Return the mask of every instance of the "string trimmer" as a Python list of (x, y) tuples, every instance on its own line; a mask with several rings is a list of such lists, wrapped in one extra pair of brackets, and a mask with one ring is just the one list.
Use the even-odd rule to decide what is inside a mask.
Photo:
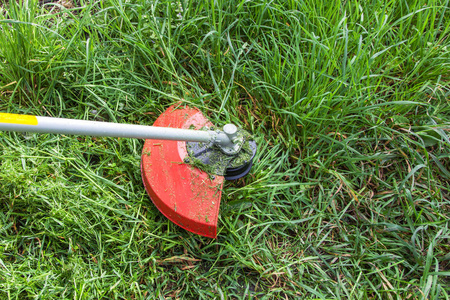
[(149, 126), (80, 120), (0, 113), (0, 130), (8, 131), (82, 135), (108, 137), (135, 138), (146, 139), (141, 158), (141, 174), (146, 191), (157, 208), (170, 220), (188, 231), (207, 237), (215, 238), (217, 233), (217, 222), (221, 196), (224, 180), (233, 180), (245, 176), (250, 170), (256, 151), (256, 143), (247, 132), (229, 123), (219, 131), (198, 109), (174, 104), (158, 117), (153, 126)]

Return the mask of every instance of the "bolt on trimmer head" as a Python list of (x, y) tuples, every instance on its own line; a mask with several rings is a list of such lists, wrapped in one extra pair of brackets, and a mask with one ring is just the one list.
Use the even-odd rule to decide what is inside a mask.
[(198, 109), (185, 106), (172, 105), (156, 121), (154, 126), (148, 126), (66, 119), (0, 113), (0, 130), (23, 132), (31, 132), (131, 138), (141, 138), (146, 139), (142, 153), (141, 166), (141, 173), (145, 188), (156, 207), (170, 220), (187, 230), (203, 236), (215, 238), (217, 233), (217, 222), (224, 179), (231, 180), (243, 177), (250, 171), (256, 151), (256, 143), (247, 132), (231, 124), (225, 125), (222, 131), (215, 129), (213, 125)]

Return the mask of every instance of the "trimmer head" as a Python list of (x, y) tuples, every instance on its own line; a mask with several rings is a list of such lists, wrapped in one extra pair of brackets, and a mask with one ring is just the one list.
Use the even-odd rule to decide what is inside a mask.
[(245, 134), (243, 141), (243, 145), (238, 153), (234, 155), (227, 155), (223, 153), (223, 151), (212, 143), (192, 142), (186, 142), (189, 158), (185, 160), (192, 161), (200, 167), (208, 171), (209, 173), (224, 176), (226, 180), (235, 180), (248, 174), (252, 166), (252, 160), (256, 153), (256, 143), (249, 134), (242, 130), (241, 133)]
[[(226, 155), (211, 143), (203, 143), (162, 140), (146, 140), (142, 154), (141, 167), (142, 177), (146, 190), (155, 206), (169, 219), (176, 224), (187, 230), (200, 235), (212, 238), (216, 238), (218, 214), (224, 179), (233, 180), (248, 174), (252, 165), (252, 160), (256, 152), (256, 143), (248, 136), (240, 152), (236, 155)], [(170, 107), (155, 121), (154, 126), (201, 130), (206, 128), (210, 129), (214, 126), (200, 111), (194, 108), (175, 105)], [(200, 170), (205, 168), (208, 172)]]

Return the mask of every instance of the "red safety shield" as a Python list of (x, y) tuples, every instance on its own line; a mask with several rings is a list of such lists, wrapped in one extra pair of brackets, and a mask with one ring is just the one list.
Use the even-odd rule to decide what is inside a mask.
[[(206, 173), (184, 162), (187, 155), (186, 142), (161, 140), (146, 140), (142, 153), (141, 168), (142, 177), (146, 190), (155, 206), (170, 220), (181, 227), (196, 234), (212, 238), (216, 238), (218, 215), (224, 177), (215, 175), (213, 179)], [(199, 129), (205, 126), (209, 127), (214, 126), (198, 109), (183, 106), (174, 105), (169, 108), (155, 121), (154, 126), (169, 127), (188, 129)]]

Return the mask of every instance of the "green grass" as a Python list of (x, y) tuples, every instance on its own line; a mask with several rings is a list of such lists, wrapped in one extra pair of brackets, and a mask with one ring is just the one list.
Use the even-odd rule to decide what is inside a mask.
[(170, 105), (179, 101), (198, 107), (218, 126), (232, 122), (252, 132), (260, 148), (250, 175), (235, 182), (226, 182), (220, 213), (218, 238), (214, 240), (194, 235), (172, 224), (151, 204), (140, 179), (141, 140), (60, 136), (0, 132), (0, 299), (170, 299), (259, 298), (372, 299), (450, 299), (450, 12), (449, 1), (402, 0), (396, 1), (146, 1), (77, 1), (74, 8), (23, 0), (1, 4), (0, 13), (0, 111), (149, 125)]

